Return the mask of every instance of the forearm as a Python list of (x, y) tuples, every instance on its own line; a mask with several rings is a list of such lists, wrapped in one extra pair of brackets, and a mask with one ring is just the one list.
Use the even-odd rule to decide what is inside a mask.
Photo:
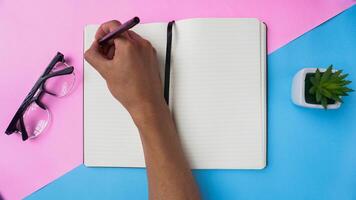
[(198, 190), (191, 172), (182, 150), (174, 124), (163, 98), (161, 80), (159, 74), (158, 61), (155, 49), (148, 41), (132, 31), (128, 31), (124, 33), (118, 38), (114, 38), (114, 43), (102, 48), (97, 41), (106, 35), (121, 26), (120, 22), (113, 20), (101, 25), (97, 31), (95, 36), (95, 40), (89, 49), (85, 52), (84, 57), (100, 74), (104, 78), (111, 93), (130, 113), (139, 130), (143, 146), (147, 168), (149, 184), (150, 199), (199, 199)]
[(150, 199), (168, 199), (172, 200), (179, 199), (199, 199), (199, 192), (187, 161), (184, 155), (176, 129), (172, 118), (169, 111), (168, 107), (164, 105), (153, 108), (134, 118), (134, 120), (139, 130), (145, 156), (149, 186), (149, 193)]

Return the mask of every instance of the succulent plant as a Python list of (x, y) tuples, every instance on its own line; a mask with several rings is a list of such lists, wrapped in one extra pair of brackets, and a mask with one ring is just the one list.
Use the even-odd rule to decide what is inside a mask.
[(309, 94), (314, 95), (317, 103), (319, 103), (327, 110), (328, 100), (332, 100), (336, 102), (343, 102), (341, 98), (343, 96), (348, 96), (348, 92), (355, 91), (345, 86), (351, 83), (351, 81), (345, 79), (349, 74), (342, 74), (342, 70), (336, 70), (338, 71), (333, 70), (333, 66), (331, 64), (324, 73), (317, 69), (314, 76), (310, 77), (310, 82), (312, 83), (312, 87), (309, 90)]

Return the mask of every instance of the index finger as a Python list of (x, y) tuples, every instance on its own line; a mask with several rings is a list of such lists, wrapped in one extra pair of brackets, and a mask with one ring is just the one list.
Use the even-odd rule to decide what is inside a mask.
[(97, 40), (101, 39), (103, 37), (107, 34), (113, 31), (118, 28), (121, 24), (119, 21), (115, 20), (111, 20), (111, 21), (106, 22), (102, 24), (101, 24), (96, 33), (95, 38)]

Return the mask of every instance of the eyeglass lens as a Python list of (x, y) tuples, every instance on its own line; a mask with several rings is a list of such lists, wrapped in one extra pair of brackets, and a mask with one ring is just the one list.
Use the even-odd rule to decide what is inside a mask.
[[(49, 127), (51, 120), (51, 114), (47, 107), (43, 107), (39, 106), (35, 100), (27, 108), (23, 115), (24, 128), (25, 128), (29, 138), (35, 138), (43, 132)], [(70, 93), (74, 86), (75, 80), (75, 76), (74, 72), (67, 75), (55, 76), (48, 79), (46, 81), (44, 84), (44, 92), (56, 97), (64, 97)], [(59, 63), (52, 69), (52, 73), (58, 71), (65, 69), (65, 68), (69, 66), (63, 63)], [(16, 125), (18, 126), (18, 130), (20, 130), (20, 122)], [(18, 133), (22, 134), (21, 131)]]

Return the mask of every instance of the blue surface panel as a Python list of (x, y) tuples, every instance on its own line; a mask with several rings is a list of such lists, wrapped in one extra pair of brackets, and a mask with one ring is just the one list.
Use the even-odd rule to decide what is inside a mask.
[[(356, 5), (344, 12), (272, 53), (268, 58), (268, 166), (263, 170), (195, 170), (194, 174), (199, 183), (203, 199), (228, 199), (258, 200), (263, 199), (271, 200), (288, 199), (319, 200), (317, 199), (344, 200), (356, 199), (356, 92), (344, 99), (345, 103), (337, 110), (322, 110), (308, 109), (295, 106), (290, 100), (291, 82), (294, 75), (299, 69), (306, 67), (326, 67), (332, 64), (338, 69), (344, 69), (345, 73), (350, 73), (349, 79), (353, 81), (351, 88), (356, 89)], [(144, 169), (114, 168), (87, 168), (82, 165), (78, 167), (42, 189), (29, 196), (27, 200), (43, 199), (148, 199), (147, 181)]]

